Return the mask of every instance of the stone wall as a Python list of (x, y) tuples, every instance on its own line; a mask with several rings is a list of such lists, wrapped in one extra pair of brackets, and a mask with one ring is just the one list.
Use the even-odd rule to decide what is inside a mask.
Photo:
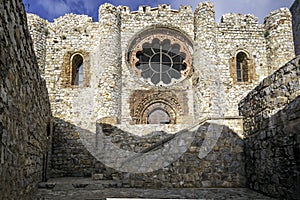
[(27, 18), (29, 26), (30, 33), (32, 38), (34, 38), (33, 40), (33, 44), (38, 64), (40, 68), (42, 75), (44, 75), (45, 68), (46, 62), (46, 49), (47, 45), (46, 40), (47, 36), (49, 33), (48, 27), (48, 23), (47, 21), (42, 19), (36, 15), (32, 14), (27, 14)]
[(0, 39), (1, 37), (0, 48), (1, 51), (0, 58), (0, 139), (0, 199), (30, 199), (31, 195), (37, 187), (37, 183), (40, 182), (45, 175), (47, 147), (47, 137), (50, 136), (50, 130), (51, 126), (50, 121), (50, 106), (45, 81), (41, 78), (36, 58), (33, 49), (33, 44), (27, 26), (26, 14), (21, 1), (12, 0), (10, 1), (2, 1), (0, 7)]
[[(238, 102), (259, 83), (259, 81), (268, 75), (268, 72), (267, 54), (264, 33), (265, 31), (262, 24), (258, 24), (258, 19), (252, 15), (232, 14), (227, 14), (222, 16), (221, 22), (218, 25), (216, 38), (218, 46), (217, 50), (218, 60), (218, 64), (221, 76), (220, 77), (224, 86), (224, 93), (227, 111), (225, 115), (234, 116), (238, 115)], [(250, 67), (253, 67), (252, 77), (249, 82), (237, 82), (235, 77), (236, 69), (236, 54), (241, 51), (249, 54), (249, 59)]]
[[(209, 140), (207, 134), (209, 127), (212, 123), (207, 123), (201, 126), (193, 133), (194, 135), (192, 142), (185, 153), (179, 154), (178, 159), (159, 169), (152, 172), (144, 173), (138, 171), (144, 167), (156, 167), (156, 160), (151, 160), (151, 156), (144, 160), (142, 166), (136, 165), (134, 161), (130, 158), (124, 161), (132, 165), (132, 170), (136, 173), (128, 172), (120, 172), (110, 167), (103, 165), (103, 157), (105, 154), (102, 149), (98, 149), (99, 153), (96, 152), (97, 144), (101, 147), (101, 142), (105, 141), (103, 145), (108, 145), (109, 155), (115, 155), (112, 162), (118, 163), (126, 156), (121, 153), (115, 153), (115, 147), (119, 147), (118, 151), (123, 150), (134, 152), (142, 152), (172, 135), (159, 131), (143, 137), (124, 131), (115, 126), (107, 124), (97, 124), (104, 133), (106, 139), (97, 139), (98, 130), (96, 136), (88, 130), (84, 130), (70, 123), (61, 123), (55, 125), (54, 140), (54, 151), (53, 164), (51, 167), (52, 177), (71, 176), (88, 176), (101, 177), (102, 180), (118, 180), (118, 187), (158, 188), (175, 188), (184, 187), (188, 188), (201, 187), (245, 187), (244, 160), (244, 144), (242, 139), (233, 130), (226, 126), (216, 125), (221, 127), (220, 132), (220, 136), (215, 146), (209, 154), (203, 158), (199, 158), (199, 152), (202, 147), (204, 140)], [(184, 149), (187, 138), (192, 134), (185, 130), (183, 137), (177, 140), (176, 145), (172, 144), (169, 145), (172, 141), (161, 144), (146, 153), (157, 151), (159, 149), (164, 148), (166, 152), (170, 152), (177, 155), (180, 149)], [(168, 153), (164, 156), (158, 158), (165, 162), (172, 159)], [(90, 134), (92, 138), (83, 137), (82, 134)], [(133, 170), (139, 167), (139, 170)], [(73, 131), (72, 135), (69, 134)], [(93, 156), (97, 157), (96, 160)]]
[(248, 179), (248, 185), (250, 188), (278, 198), (299, 199), (300, 183), (300, 127), (300, 77), (300, 57), (298, 56), (268, 77), (250, 93), (247, 96), (240, 104), (240, 113), (244, 118), (245, 149), (246, 161), (246, 175)]
[(290, 9), (290, 10), (292, 14), (292, 20), (293, 36), (294, 42), (295, 54), (298, 55), (300, 54), (300, 21), (300, 17), (299, 13), (300, 11), (300, 7), (299, 0), (295, 0), (293, 4)]

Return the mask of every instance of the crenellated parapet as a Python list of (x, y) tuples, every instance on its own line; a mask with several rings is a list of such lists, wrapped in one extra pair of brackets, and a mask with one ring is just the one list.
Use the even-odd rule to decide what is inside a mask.
[(183, 31), (187, 33), (192, 38), (194, 34), (193, 17), (193, 11), (191, 6), (181, 5), (179, 9), (172, 9), (171, 5), (167, 4), (158, 4), (158, 7), (151, 7), (147, 5), (140, 5), (136, 11), (131, 11), (129, 7), (125, 6), (119, 6), (118, 9), (120, 10), (122, 25), (125, 29), (133, 29), (136, 33), (152, 26), (157, 26), (174, 27)]
[(153, 7), (146, 5), (140, 5), (136, 11), (131, 11), (129, 7), (127, 6), (118, 6), (118, 8), (121, 12), (131, 14), (141, 14), (156, 15), (158, 12), (163, 13), (193, 13), (192, 8), (191, 6), (183, 5), (180, 6), (179, 10), (173, 9), (172, 9), (170, 4), (158, 4), (158, 6), (157, 7)]
[(235, 13), (229, 13), (224, 15), (223, 15), (221, 19), (221, 23), (227, 26), (236, 26), (241, 27), (245, 26), (254, 25), (258, 24), (258, 18), (251, 14), (243, 15), (245, 14)]

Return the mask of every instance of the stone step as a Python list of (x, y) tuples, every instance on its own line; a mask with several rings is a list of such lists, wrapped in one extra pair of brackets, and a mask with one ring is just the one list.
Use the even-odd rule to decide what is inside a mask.
[(38, 188), (42, 189), (46, 189), (56, 191), (64, 191), (77, 189), (94, 190), (98, 190), (106, 188), (115, 188), (120, 187), (123, 185), (119, 182), (121, 181), (109, 180), (92, 180), (91, 178), (75, 177), (61, 177), (63, 178), (58, 178), (50, 179), (46, 182), (43, 182), (39, 183)]

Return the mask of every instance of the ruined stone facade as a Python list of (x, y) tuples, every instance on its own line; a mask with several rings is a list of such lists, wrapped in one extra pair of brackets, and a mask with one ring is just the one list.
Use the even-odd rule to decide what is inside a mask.
[[(114, 178), (128, 180), (124, 185), (139, 187), (147, 186), (160, 187), (245, 187), (243, 147), (243, 131), (242, 120), (238, 110), (238, 103), (261, 81), (294, 57), (291, 13), (286, 8), (276, 10), (266, 17), (264, 24), (259, 24), (257, 18), (252, 15), (227, 14), (222, 17), (221, 22), (216, 22), (213, 3), (204, 2), (199, 4), (193, 13), (191, 6), (181, 6), (179, 10), (173, 10), (169, 5), (163, 4), (155, 8), (141, 5), (137, 11), (130, 11), (129, 7), (123, 6), (115, 7), (109, 4), (100, 5), (98, 22), (93, 22), (90, 16), (69, 14), (50, 22), (28, 13), (29, 26), (42, 76), (46, 81), (54, 120), (53, 143), (53, 154), (51, 158), (51, 176), (89, 176), (95, 173), (104, 174), (104, 178)], [(82, 140), (85, 136), (89, 138), (94, 137), (99, 123), (104, 131), (105, 124), (114, 125), (105, 134), (110, 135), (118, 141), (128, 141), (127, 144), (118, 145), (123, 149), (137, 151), (142, 150), (137, 146), (141, 141), (132, 137), (148, 136), (156, 132), (162, 132), (166, 134), (173, 134), (204, 121), (210, 124), (216, 123), (224, 127), (219, 143), (210, 156), (200, 161), (196, 156), (199, 152), (201, 141), (191, 147), (195, 155), (184, 154), (184, 165), (179, 161), (168, 168), (149, 174), (126, 176), (105, 166), (94, 158), (96, 154), (90, 151), (94, 144)], [(221, 170), (220, 174), (210, 171), (203, 175), (204, 166)], [(174, 180), (170, 177), (171, 171), (178, 175)], [(145, 147), (159, 141), (154, 138)], [(213, 162), (215, 158), (227, 161), (225, 162)], [(236, 146), (232, 149), (229, 144)], [(197, 139), (202, 141), (201, 136)]]
[(45, 173), (47, 167), (46, 158), (50, 146), (51, 117), (50, 104), (45, 81), (40, 75), (39, 68), (34, 52), (30, 35), (27, 25), (26, 14), (23, 5), (18, 1), (13, 0), (11, 1), (1, 1), (0, 10), (0, 72), (0, 199), (31, 199), (32, 195), (37, 189), (37, 184), (46, 178)]
[[(141, 6), (138, 11), (131, 12), (128, 7), (121, 6), (117, 7), (107, 4), (100, 6), (99, 11), (99, 22), (93, 22), (89, 16), (69, 14), (61, 17), (50, 23), (32, 14), (28, 15), (30, 26), (39, 63), (47, 83), (52, 105), (54, 116), (74, 123), (80, 116), (74, 110), (75, 104), (80, 104), (84, 107), (81, 97), (88, 95), (86, 91), (98, 90), (88, 97), (94, 99), (94, 113), (91, 119), (95, 122), (102, 119), (115, 118), (115, 122), (121, 126), (126, 125), (128, 130), (135, 130), (135, 124), (145, 123), (141, 116), (148, 116), (153, 109), (169, 105), (176, 118), (173, 124), (178, 127), (173, 130), (181, 130), (180, 124), (192, 124), (203, 116), (209, 116), (214, 112), (210, 102), (212, 98), (217, 95), (208, 90), (211, 82), (217, 79), (224, 86), (222, 95), (226, 108), (225, 117), (231, 117), (238, 116), (237, 103), (262, 80), (294, 57), (291, 23), (291, 15), (287, 9), (280, 9), (271, 13), (265, 20), (265, 24), (259, 24), (257, 18), (251, 15), (231, 14), (224, 15), (219, 23), (215, 21), (214, 9), (212, 3), (200, 3), (193, 13), (191, 6), (183, 6), (178, 10), (172, 10), (169, 5), (160, 5), (156, 8)], [(185, 56), (182, 62), (185, 70), (177, 70), (175, 64), (169, 73), (151, 72), (140, 63), (137, 53), (143, 51), (143, 44), (153, 45), (154, 38), (171, 46), (172, 51), (179, 45), (179, 52)], [(75, 85), (73, 81), (76, 71), (77, 57), (83, 61), (82, 83)], [(173, 93), (172, 103), (167, 101), (162, 103), (159, 96), (169, 92)], [(153, 100), (148, 104), (163, 103), (147, 110), (146, 105), (147, 98)], [(166, 81), (158, 79), (154, 81), (156, 75), (168, 77)], [(242, 68), (237, 71), (237, 65), (245, 66), (247, 70)], [(154, 60), (155, 56), (150, 55), (146, 63), (150, 58)], [(136, 116), (136, 112), (143, 112), (140, 116)]]
[[(150, 188), (173, 187), (248, 187), (276, 197), (297, 198), (299, 180), (299, 57), (280, 68), (294, 57), (291, 15), (287, 9), (276, 10), (266, 17), (264, 24), (259, 24), (257, 18), (251, 15), (225, 14), (220, 22), (215, 21), (214, 8), (211, 3), (200, 3), (193, 13), (191, 6), (181, 6), (179, 10), (174, 10), (164, 4), (154, 8), (140, 6), (138, 11), (130, 11), (128, 7), (105, 4), (99, 7), (99, 22), (93, 22), (89, 16), (68, 14), (50, 22), (28, 13), (28, 24), (33, 43), (29, 37), (24, 10), (19, 1), (9, 1), (0, 5), (1, 15), (1, 81), (0, 122), (1, 132), (0, 159), (1, 189), (0, 198), (18, 198), (29, 199), (37, 183), (48, 177), (75, 176), (91, 176), (117, 180), (119, 187), (146, 187)], [(121, 172), (98, 159), (98, 152), (93, 150), (101, 140), (97, 137), (101, 133), (120, 149), (132, 152), (149, 152), (161, 149), (171, 153), (169, 157), (163, 154), (159, 160), (170, 161), (166, 166), (154, 171), (156, 161), (153, 157), (141, 158), (144, 164), (135, 173)], [(213, 124), (218, 132), (218, 140), (206, 157), (199, 157), (207, 138), (207, 132)], [(126, 155), (117, 153), (114, 158), (117, 164)], [(184, 146), (192, 132), (193, 138), (189, 146)], [(50, 118), (50, 103), (53, 117), (53, 129)], [(127, 159), (124, 163), (132, 162), (132, 168), (136, 167), (132, 159)], [(138, 171), (148, 167), (148, 173)], [(115, 153), (112, 147), (110, 153)]]

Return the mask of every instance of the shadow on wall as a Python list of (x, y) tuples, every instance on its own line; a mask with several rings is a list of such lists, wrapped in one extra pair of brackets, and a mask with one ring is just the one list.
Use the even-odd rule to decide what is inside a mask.
[[(193, 134), (194, 137), (191, 144), (186, 151), (174, 162), (167, 166), (155, 171), (146, 173), (135, 173), (121, 172), (106, 166), (91, 155), (98, 153), (98, 158), (101, 158), (101, 152), (97, 151), (90, 153), (91, 147), (86, 148), (87, 143), (93, 147), (97, 146), (96, 142), (102, 142), (97, 139), (97, 135), (87, 130), (83, 130), (76, 126), (60, 119), (56, 118), (54, 128), (52, 154), (50, 172), (50, 177), (77, 176), (90, 176), (94, 174), (101, 174), (104, 180), (118, 180), (122, 187), (154, 188), (205, 187), (245, 187), (244, 150), (244, 143), (232, 130), (224, 126), (217, 143), (209, 154), (205, 158), (201, 159), (198, 157), (199, 151), (206, 135), (207, 130), (210, 124), (206, 123), (198, 128)], [(107, 141), (113, 142), (114, 146), (120, 149), (133, 152), (149, 152), (158, 150), (168, 146), (169, 151), (175, 152), (184, 147), (184, 141), (179, 141), (177, 146), (172, 146), (170, 141), (165, 140), (172, 135), (160, 131), (154, 132), (146, 137), (139, 137), (124, 131), (114, 126), (107, 124), (97, 124), (97, 130), (102, 131), (105, 138), (105, 145), (107, 145)], [(91, 138), (85, 137), (86, 142), (80, 138), (80, 134), (87, 134)], [(120, 155), (113, 160), (116, 162), (121, 159), (122, 155)], [(171, 158), (162, 156), (161, 158), (167, 161)], [(162, 140), (168, 141), (162, 144)], [(127, 159), (127, 163), (133, 160)], [(186, 134), (189, 134), (187, 130)]]
[(300, 195), (300, 96), (299, 96), (275, 114), (262, 120), (258, 125), (259, 129), (257, 133), (245, 139), (246, 173), (248, 180), (248, 186), (252, 189), (259, 191), (277, 198), (299, 199)]

